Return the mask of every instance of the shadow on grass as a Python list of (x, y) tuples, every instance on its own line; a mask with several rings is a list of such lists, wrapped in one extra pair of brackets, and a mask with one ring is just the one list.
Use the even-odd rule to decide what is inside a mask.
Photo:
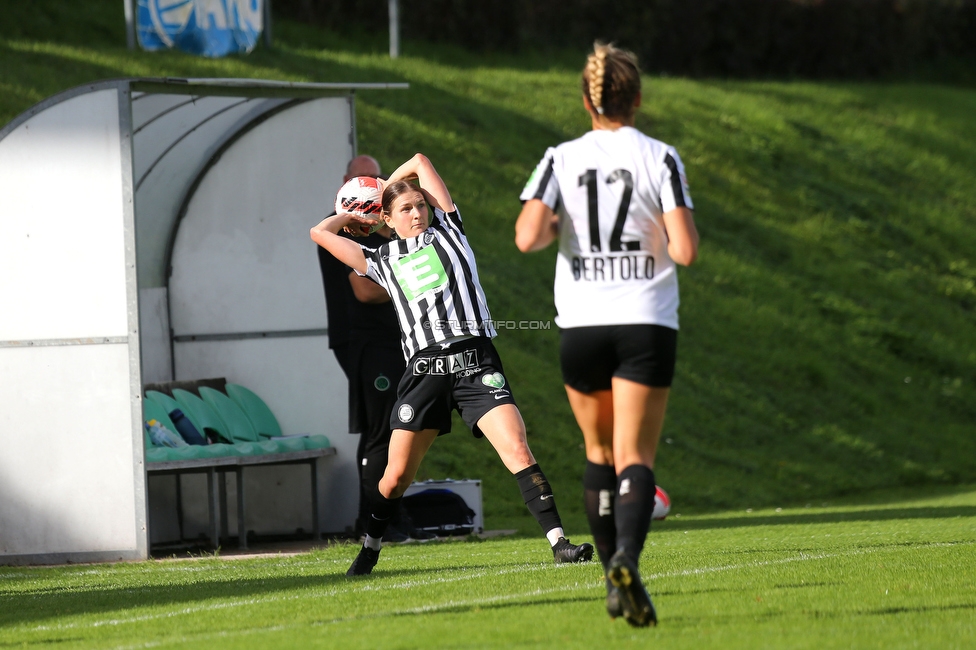
[(783, 514), (767, 515), (761, 514), (682, 521), (672, 520), (656, 523), (655, 527), (661, 530), (699, 530), (743, 527), (837, 523), (904, 520), (909, 519), (943, 519), (957, 517), (976, 517), (976, 506), (946, 506), (944, 507), (914, 507), (865, 509), (841, 512), (817, 512), (806, 514)]
[[(976, 603), (961, 603), (949, 605), (921, 605), (914, 607), (894, 607), (859, 610), (849, 610), (839, 609), (830, 611), (818, 610), (809, 610), (798, 614), (810, 619), (848, 619), (860, 616), (886, 616), (908, 614), (916, 614), (927, 615), (942, 612), (976, 610)], [(687, 616), (677, 615), (667, 619), (669, 627), (680, 628), (680, 627), (697, 628), (702, 625), (703, 619), (707, 618), (710, 625), (724, 626), (737, 621), (747, 620), (752, 624), (760, 622), (771, 623), (785, 619), (797, 619), (798, 611), (778, 611), (758, 614), (754, 613), (720, 616)]]
[(432, 614), (452, 614), (489, 611), (501, 611), (516, 608), (523, 610), (527, 607), (536, 607), (548, 605), (563, 605), (577, 603), (591, 603), (598, 600), (602, 602), (605, 596), (568, 596), (564, 598), (552, 597), (540, 599), (533, 595), (528, 595), (521, 598), (516, 597), (504, 602), (487, 604), (460, 605), (440, 608), (433, 611), (426, 610), (418, 611), (398, 612), (394, 616), (403, 617), (410, 617), (419, 615), (428, 616)]
[(921, 614), (931, 612), (965, 610), (976, 610), (976, 603), (962, 603), (960, 604), (933, 606), (901, 607), (882, 608), (873, 610), (865, 610), (857, 612), (858, 615), (877, 616), (882, 616), (894, 614), (917, 613)]
[[(172, 580), (165, 584), (149, 584), (87, 588), (82, 584), (67, 588), (63, 584), (24, 590), (0, 592), (0, 628), (37, 623), (41, 629), (59, 630), (66, 617), (108, 613), (123, 621), (128, 618), (126, 611), (138, 608), (150, 610), (150, 614), (168, 606), (178, 605), (190, 614), (198, 602), (203, 609), (206, 601), (246, 601), (266, 595), (293, 592), (306, 592), (310, 589), (335, 589), (337, 595), (373, 590), (377, 580), (430, 579), (431, 571), (423, 568), (386, 570), (380, 563), (373, 576), (346, 577), (344, 564), (331, 573), (233, 579), (201, 580), (197, 582), (180, 582), (186, 576), (169, 576), (157, 579)], [(462, 580), (465, 572), (499, 569), (499, 565), (465, 565), (439, 566), (437, 573), (461, 574)], [(233, 567), (220, 566), (213, 571), (232, 571)], [(207, 575), (206, 567), (200, 567), (199, 577)], [(322, 561), (322, 570), (328, 570), (329, 562)], [(222, 602), (221, 607), (232, 607), (232, 603)], [(42, 623), (51, 620), (50, 629)], [(138, 619), (141, 614), (131, 614)]]

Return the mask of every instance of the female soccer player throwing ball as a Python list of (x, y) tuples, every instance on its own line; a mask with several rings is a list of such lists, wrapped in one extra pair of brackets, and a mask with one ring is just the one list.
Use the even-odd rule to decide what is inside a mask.
[[(342, 262), (387, 289), (396, 310), (407, 368), (399, 383), (392, 416), (388, 466), (373, 495), (364, 545), (346, 575), (368, 575), (378, 560), (382, 535), (436, 436), (451, 431), (451, 410), (456, 407), (471, 430), (487, 438), (518, 482), (525, 503), (549, 539), (556, 563), (590, 561), (594, 550), (591, 544), (573, 545), (565, 537), (549, 483), (527, 445), (525, 427), (491, 340), (495, 334), (471, 248), (468, 244), (459, 213), (444, 182), (426, 157), (418, 154), (395, 170), (383, 188), (383, 217), (398, 237), (372, 250), (335, 234), (355, 218), (347, 213), (329, 217), (311, 230), (311, 238)], [(419, 188), (409, 180), (418, 179)]]
[(632, 626), (656, 625), (655, 609), (639, 577), (638, 564), (652, 516), (656, 488), (653, 467), (674, 369), (679, 305), (676, 264), (689, 265), (696, 259), (698, 239), (682, 163), (675, 149), (634, 129), (635, 113), (641, 102), (640, 72), (634, 54), (597, 41), (582, 74), (583, 105), (592, 118), (592, 130), (581, 137), (548, 150), (522, 192), (523, 208), (516, 225), (516, 245), (524, 252), (540, 250), (559, 238), (554, 294), (561, 334), (560, 354), (563, 379), (570, 404), (584, 437), (587, 461), (584, 476), (585, 508), (607, 579), (607, 611), (614, 618), (622, 614)]

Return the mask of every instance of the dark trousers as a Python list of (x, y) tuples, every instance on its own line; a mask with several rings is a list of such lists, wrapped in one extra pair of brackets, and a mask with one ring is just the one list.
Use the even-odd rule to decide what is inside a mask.
[(356, 341), (333, 350), (348, 379), (349, 395), (349, 431), (361, 435), (357, 451), (357, 468), (360, 479), (360, 505), (357, 527), (359, 530), (369, 514), (368, 504), (386, 467), (391, 433), (390, 418), (397, 395), (397, 384), (405, 369), (405, 362), (397, 340), (394, 346), (379, 344), (372, 341)]

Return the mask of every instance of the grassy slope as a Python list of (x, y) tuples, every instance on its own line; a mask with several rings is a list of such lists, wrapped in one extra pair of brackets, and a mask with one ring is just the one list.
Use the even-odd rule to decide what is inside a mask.
[[(658, 469), (659, 478), (683, 509), (794, 503), (881, 487), (974, 481), (976, 401), (976, 258), (976, 121), (976, 91), (925, 84), (771, 83), (647, 78), (639, 128), (679, 148), (687, 167), (703, 240), (700, 262), (681, 273), (683, 306), (679, 364)], [(92, 0), (83, 15), (68, 1), (46, 0), (9, 8), (0, 20), (0, 123), (53, 93), (94, 79), (123, 76), (240, 76), (313, 81), (410, 81), (411, 91), (363, 92), (358, 97), (359, 144), (389, 169), (419, 149), (430, 155), (447, 180), (464, 213), (495, 318), (550, 320), (554, 250), (522, 257), (511, 243), (520, 187), (546, 147), (581, 134), (588, 126), (577, 96), (577, 70), (582, 54), (476, 57), (456, 50), (406, 42), (404, 58), (390, 62), (383, 41), (371, 44), (284, 22), (276, 24), (277, 48), (213, 62), (176, 53), (128, 53), (123, 46), (121, 2)], [(579, 437), (560, 386), (555, 331), (504, 331), (498, 343), (525, 416), (532, 444), (574, 525), (582, 525), (577, 497), (582, 464)], [(422, 469), (423, 475), (483, 478), (486, 510), (491, 527), (525, 521), (517, 489), (484, 444), (462, 433), (439, 440)]]
[(553, 566), (543, 540), (502, 538), (479, 544), (439, 543), (386, 548), (372, 577), (349, 580), (342, 574), (356, 552), (354, 545), (338, 545), (300, 556), (42, 568), (0, 568), (0, 646), (53, 645), (70, 648), (204, 647), (211, 648), (537, 648), (652, 647), (659, 648), (963, 648), (972, 646), (976, 600), (973, 557), (976, 534), (976, 492), (942, 489), (942, 496), (887, 503), (699, 515), (668, 521), (653, 532), (643, 557), (642, 572), (653, 595), (661, 623), (656, 630), (634, 630), (620, 621), (609, 623), (603, 610), (604, 584), (597, 565)]

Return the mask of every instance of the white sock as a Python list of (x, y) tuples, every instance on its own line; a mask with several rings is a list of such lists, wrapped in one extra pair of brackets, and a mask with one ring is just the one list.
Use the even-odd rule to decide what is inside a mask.
[(377, 551), (381, 549), (382, 538), (374, 538), (367, 534), (365, 538), (364, 546), (373, 550)]
[(563, 529), (560, 527), (556, 527), (547, 532), (546, 536), (552, 546), (555, 546), (559, 539), (560, 538), (565, 536)]

